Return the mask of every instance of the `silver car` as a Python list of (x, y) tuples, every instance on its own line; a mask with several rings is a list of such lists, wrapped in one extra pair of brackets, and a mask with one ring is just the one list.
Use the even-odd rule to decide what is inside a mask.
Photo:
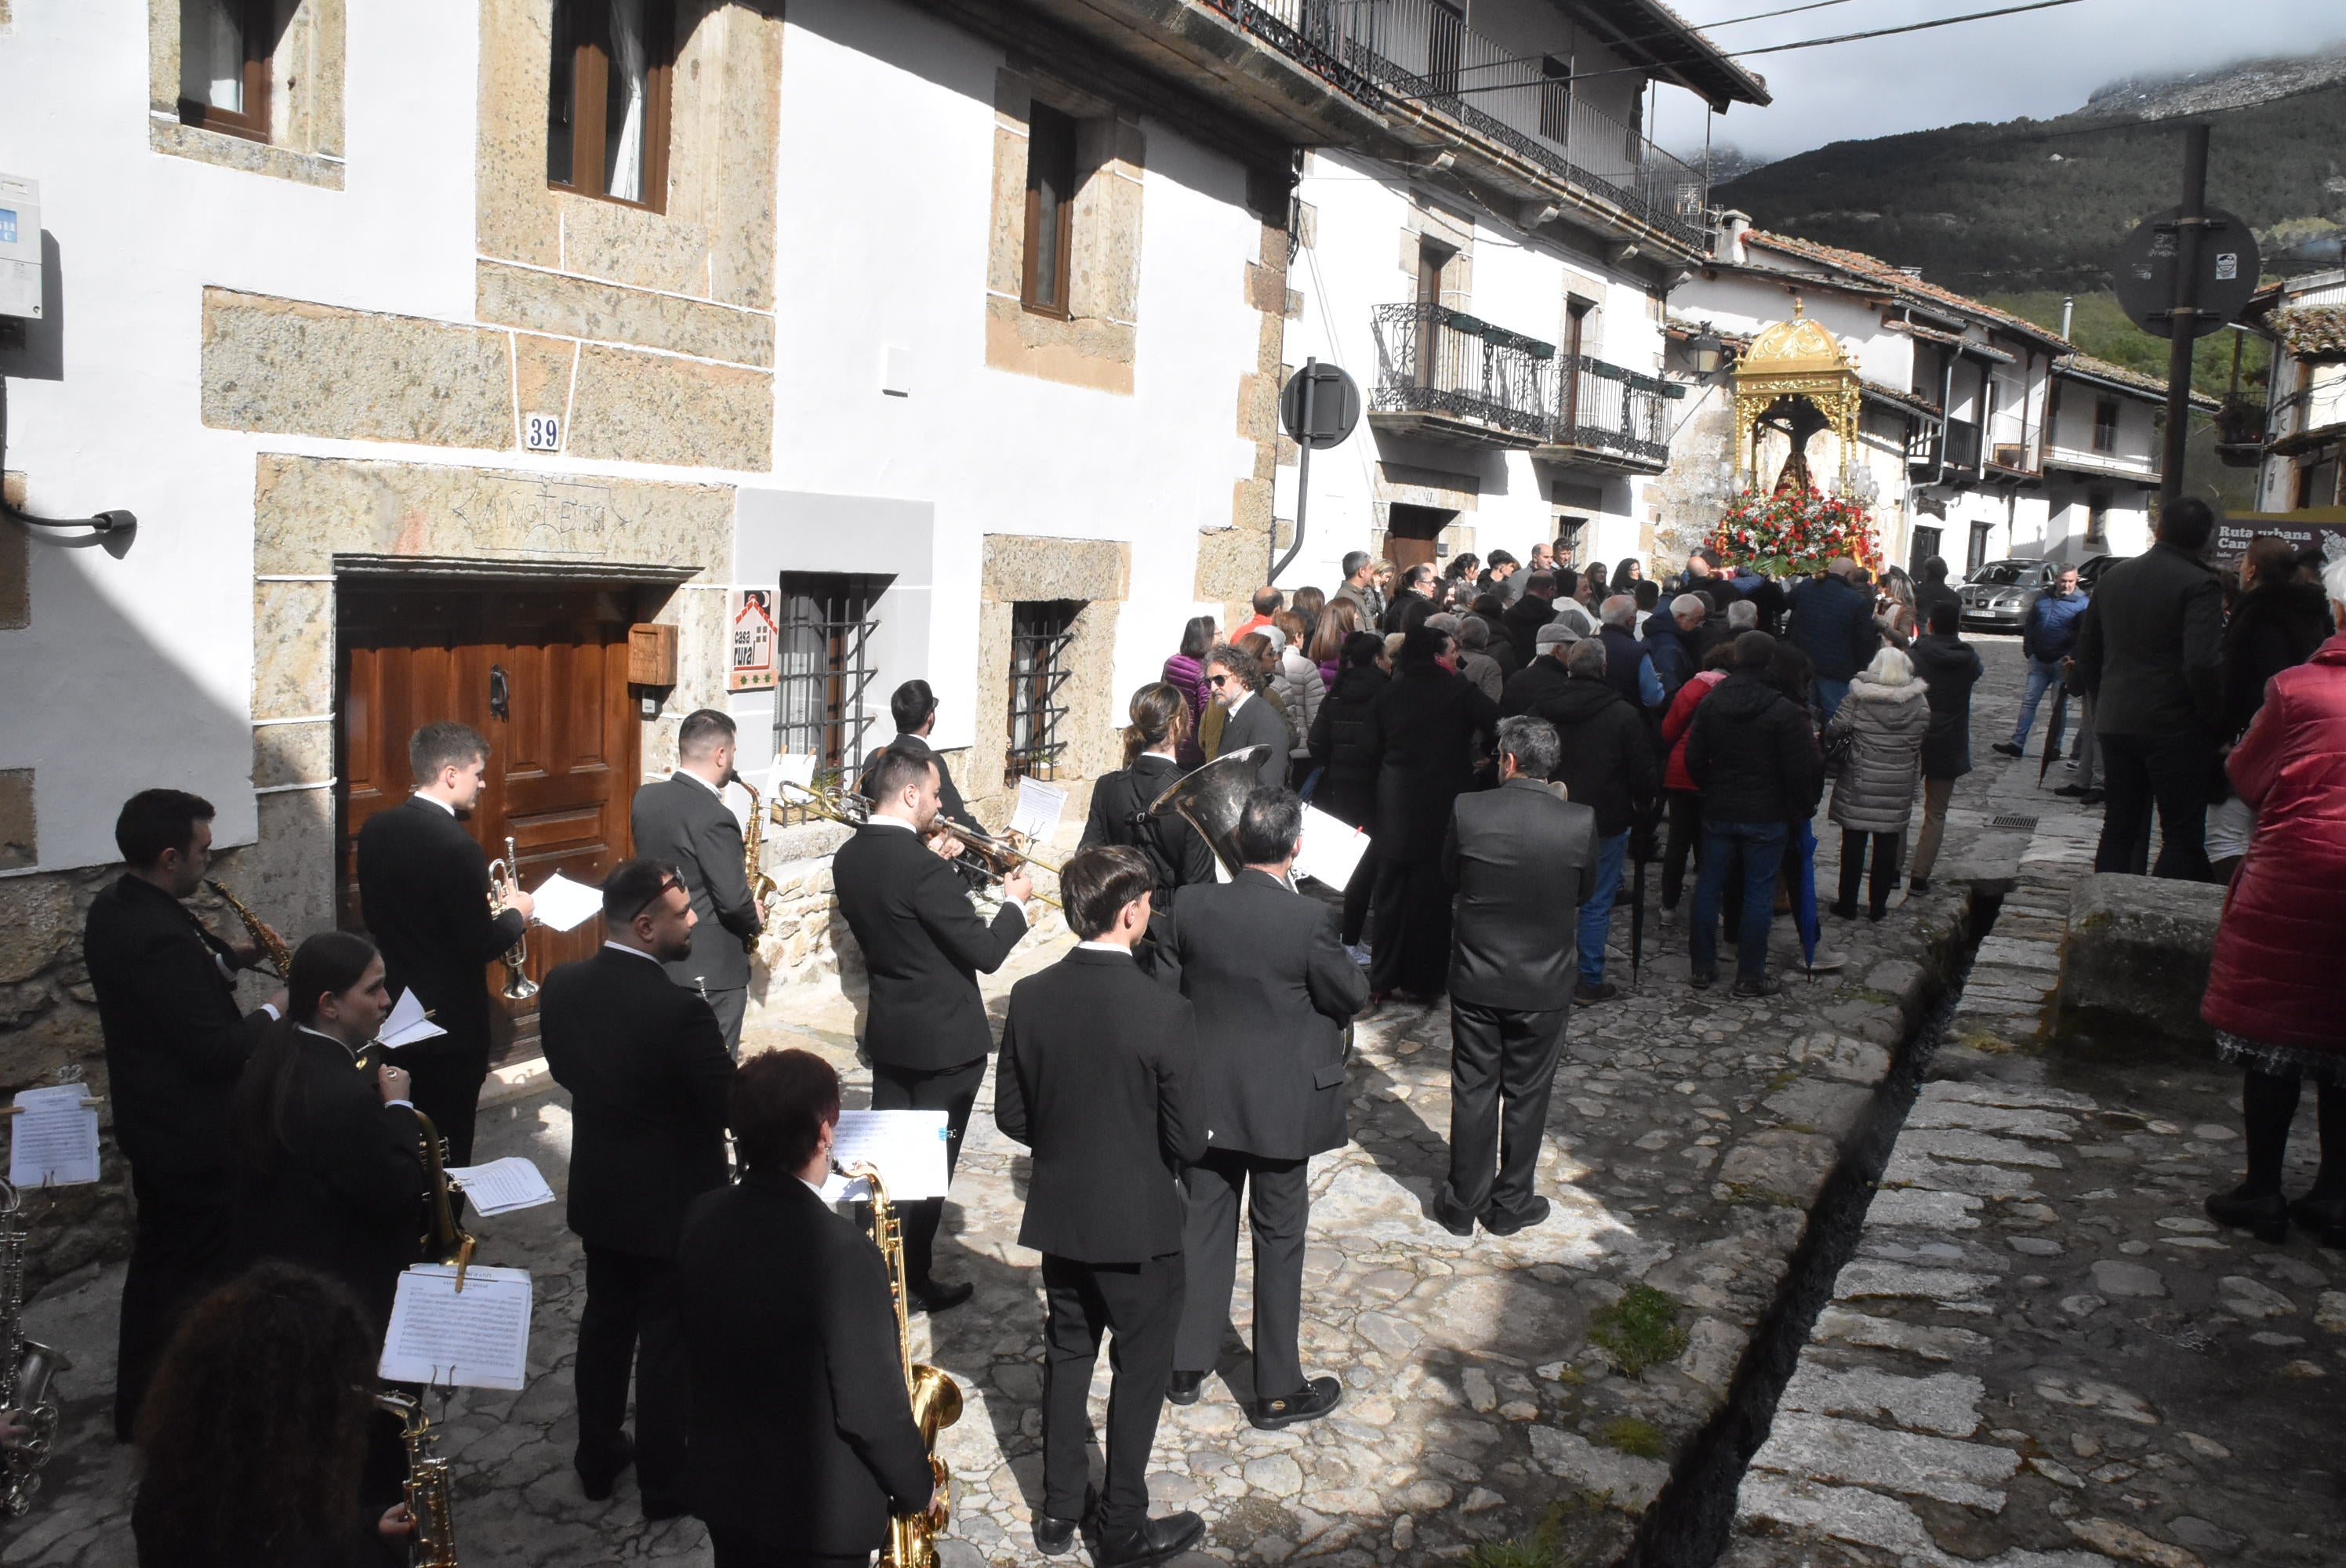
[(2057, 564), (2037, 558), (2011, 558), (1986, 564), (1967, 577), (1958, 592), (1962, 626), (1965, 628), (2018, 633), (2035, 596), (2051, 585), (2058, 569)]

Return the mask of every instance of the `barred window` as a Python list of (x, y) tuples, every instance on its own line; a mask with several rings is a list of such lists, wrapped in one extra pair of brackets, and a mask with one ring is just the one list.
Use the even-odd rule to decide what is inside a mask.
[(780, 576), (776, 652), (776, 751), (815, 756), (819, 771), (852, 782), (861, 770), (871, 718), (864, 699), (874, 673), (871, 646), (878, 624), (873, 608), (891, 578), (874, 575), (786, 573)]
[(1018, 778), (1054, 779), (1066, 743), (1059, 735), (1059, 724), (1066, 710), (1059, 695), (1070, 673), (1065, 658), (1082, 601), (1015, 602), (1013, 610), (1005, 780), (1013, 784)]

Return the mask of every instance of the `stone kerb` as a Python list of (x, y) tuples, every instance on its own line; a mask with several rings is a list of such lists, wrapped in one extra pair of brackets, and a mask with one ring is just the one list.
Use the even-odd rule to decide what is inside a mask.
[(2198, 1013), (2208, 977), (2213, 944), (2225, 898), (2222, 887), (2112, 873), (2083, 876), (2072, 893), (2061, 962), (2053, 1036), (2055, 1046), (2093, 1051), (2131, 1051), (2151, 1046), (2203, 1048), (2212, 1036)]

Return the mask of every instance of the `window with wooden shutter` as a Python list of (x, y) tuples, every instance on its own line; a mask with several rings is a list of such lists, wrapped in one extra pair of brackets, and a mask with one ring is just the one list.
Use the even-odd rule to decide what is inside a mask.
[(555, 0), (547, 125), (547, 178), (550, 187), (661, 212), (666, 198), (671, 68), (675, 46), (675, 19), (671, 0)]

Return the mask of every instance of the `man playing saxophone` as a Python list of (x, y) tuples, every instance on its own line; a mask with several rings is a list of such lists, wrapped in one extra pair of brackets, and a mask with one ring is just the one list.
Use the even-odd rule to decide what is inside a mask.
[(730, 716), (706, 708), (686, 716), (678, 733), (678, 767), (668, 779), (644, 784), (635, 794), (629, 813), (636, 852), (678, 868), (697, 919), (688, 952), (666, 964), (674, 983), (706, 996), (722, 1029), (727, 1052), (738, 1059), (750, 972), (750, 945), (760, 930), (760, 911), (746, 876), (744, 833), (741, 825), (722, 798), (736, 759), (736, 727)]
[(837, 1073), (811, 1053), (790, 1048), (755, 1055), (734, 1074), (728, 1111), (742, 1170), (740, 1184), (701, 1195), (688, 1209), (678, 1249), (677, 1283), (690, 1370), (690, 1510), (708, 1524), (717, 1568), (858, 1568), (889, 1542), (891, 1517), (924, 1512), (934, 1502), (934, 1473), (908, 1394), (887, 1268), (866, 1233), (821, 1200), (841, 1103)]
[[(634, 1463), (648, 1520), (680, 1515), (686, 1503), (685, 1347), (676, 1308), (677, 1236), (690, 1200), (725, 1184), (727, 1095), (735, 1074), (716, 1016), (698, 993), (672, 984), (661, 966), (690, 952), (698, 920), (678, 870), (650, 859), (632, 859), (615, 867), (602, 886), (606, 942), (594, 957), (559, 966), (544, 982), (540, 1007), (542, 1038), (551, 1074), (570, 1094), (573, 1125), (567, 1219), (586, 1254), (586, 1292), (574, 1370), (579, 1420), (575, 1466), (589, 1500), (608, 1499), (620, 1471)], [(636, 1381), (636, 1431), (632, 1444), (624, 1431), (631, 1363)]]
[(485, 784), (489, 744), (479, 732), (461, 723), (439, 722), (421, 727), (409, 742), (409, 759), (415, 789), (407, 801), (370, 817), (357, 835), (356, 864), (363, 922), (383, 955), (392, 995), (413, 989), (444, 1034), (390, 1053), (413, 1075), (414, 1102), (447, 1142), (450, 1165), (470, 1165), (477, 1098), (488, 1069), (492, 1010), (484, 968), (523, 938), (535, 901), (516, 886), (505, 894), (503, 912), (491, 913), (487, 856), (457, 818), (474, 809)]
[(155, 1362), (183, 1310), (223, 1275), (234, 1202), (232, 1163), (220, 1134), (239, 1076), (262, 1027), (283, 1010), (285, 991), (248, 1016), (237, 1007), (234, 972), (260, 962), (259, 942), (232, 945), (207, 931), (180, 902), (199, 890), (209, 866), (214, 809), (207, 800), (177, 789), (143, 790), (125, 803), (115, 828), (126, 873), (94, 899), (85, 930), (84, 954), (100, 1014), (118, 1145), (129, 1163), (137, 1220), (121, 1306), (115, 1417), (117, 1438), (128, 1442)]

